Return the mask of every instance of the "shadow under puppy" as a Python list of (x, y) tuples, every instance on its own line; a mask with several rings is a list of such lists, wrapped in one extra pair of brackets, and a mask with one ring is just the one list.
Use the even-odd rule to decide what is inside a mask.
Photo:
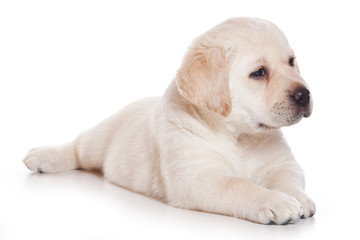
[(294, 53), (283, 34), (274, 24), (264, 20), (248, 18), (234, 18), (220, 24), (197, 38), (190, 47), (176, 76), (163, 96), (143, 99), (129, 105), (113, 116), (105, 120), (93, 128), (84, 132), (72, 142), (59, 146), (38, 147), (30, 151), (24, 160), (27, 167), (34, 171), (47, 173), (64, 171), (74, 169), (101, 170), (107, 180), (119, 185), (161, 200), (176, 207), (228, 215), (264, 224), (280, 224), (295, 223), (301, 218), (311, 217), (315, 212), (315, 204), (304, 192), (304, 179), (302, 171), (281, 134), (279, 128), (297, 123), (301, 118), (310, 116), (312, 109), (312, 101), (308, 87), (300, 75)]

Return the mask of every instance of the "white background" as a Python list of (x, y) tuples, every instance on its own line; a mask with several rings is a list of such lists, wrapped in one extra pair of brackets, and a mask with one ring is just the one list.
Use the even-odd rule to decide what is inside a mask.
[[(0, 239), (221, 239), (323, 239), (333, 237), (347, 239), (359, 239), (360, 235), (357, 229), (359, 218), (359, 159), (359, 128), (360, 79), (359, 70), (360, 18), (356, 1), (224, 1), (81, 1), (75, 0), (49, 1), (4, 1), (0, 2), (0, 181)], [(77, 171), (50, 175), (32, 174), (21, 161), (28, 150), (34, 146), (62, 143), (72, 139), (80, 132), (115, 112), (131, 101), (147, 96), (161, 95), (174, 76), (192, 39), (222, 21), (235, 16), (251, 16), (272, 20), (282, 29), (295, 50), (302, 75), (310, 86), (315, 105), (313, 115), (293, 127), (284, 129), (284, 133), (306, 175), (308, 193), (317, 204), (317, 212), (314, 218), (302, 220), (297, 225), (279, 226), (264, 226), (225, 216), (176, 209), (108, 183), (100, 175)]]

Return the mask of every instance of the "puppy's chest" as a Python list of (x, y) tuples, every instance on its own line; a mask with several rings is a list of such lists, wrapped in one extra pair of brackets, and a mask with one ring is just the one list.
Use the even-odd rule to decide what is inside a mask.
[(232, 169), (235, 178), (236, 177), (248, 179), (253, 179), (257, 174), (259, 168), (263, 167), (266, 161), (263, 157), (260, 157), (260, 149), (256, 143), (245, 141), (229, 141), (226, 146), (224, 153), (225, 157)]

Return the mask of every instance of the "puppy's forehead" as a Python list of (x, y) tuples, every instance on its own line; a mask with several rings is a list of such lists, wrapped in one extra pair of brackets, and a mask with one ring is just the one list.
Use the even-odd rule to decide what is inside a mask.
[(231, 46), (229, 46), (233, 51), (246, 53), (247, 52), (258, 53), (261, 55), (277, 55), (275, 56), (285, 55), (281, 57), (288, 57), (288, 55), (293, 55), (293, 51), (290, 46), (285, 36), (282, 32), (276, 25), (271, 22), (265, 20), (253, 18), (233, 18), (226, 21), (219, 25), (215, 28), (215, 32), (221, 32), (225, 35)]
[(239, 38), (235, 40), (235, 47), (241, 49), (245, 48), (250, 49), (254, 52), (258, 51), (263, 53), (266, 52), (274, 52), (278, 53), (283, 52), (288, 52), (292, 51), (287, 40), (285, 36), (278, 27), (274, 24), (270, 22), (263, 20), (254, 19), (250, 20), (245, 19), (241, 19), (238, 23), (238, 30)]

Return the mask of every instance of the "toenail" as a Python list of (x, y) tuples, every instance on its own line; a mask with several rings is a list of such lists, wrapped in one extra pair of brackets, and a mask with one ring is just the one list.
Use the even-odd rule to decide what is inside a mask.
[(290, 223), (291, 219), (290, 217), (289, 219), (282, 223), (280, 224), (282, 225), (286, 225)]

